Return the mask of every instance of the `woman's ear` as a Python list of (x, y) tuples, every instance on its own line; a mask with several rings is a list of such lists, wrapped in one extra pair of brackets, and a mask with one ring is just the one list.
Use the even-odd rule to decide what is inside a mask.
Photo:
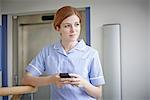
[(61, 30), (60, 29), (57, 25), (55, 30), (57, 31)]

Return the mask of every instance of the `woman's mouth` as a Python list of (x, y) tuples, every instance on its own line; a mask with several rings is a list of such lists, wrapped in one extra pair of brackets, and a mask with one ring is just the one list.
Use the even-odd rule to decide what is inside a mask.
[(71, 37), (76, 35), (77, 34), (72, 34), (68, 36), (72, 36)]

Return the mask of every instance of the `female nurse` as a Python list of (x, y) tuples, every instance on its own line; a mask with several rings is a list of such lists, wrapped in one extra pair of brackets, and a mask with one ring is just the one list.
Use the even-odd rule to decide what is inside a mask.
[[(60, 40), (52, 45), (49, 45), (41, 50), (37, 56), (32, 60), (26, 68), (26, 73), (22, 81), (23, 85), (31, 85), (37, 87), (46, 85), (50, 85), (51, 93), (50, 91), (50, 96), (51, 100), (93, 100), (100, 99), (102, 95), (102, 85), (105, 84), (103, 73), (98, 53), (94, 48), (90, 47), (85, 44), (84, 40), (80, 39), (79, 38), (80, 33), (81, 29), (81, 24), (82, 20), (81, 16), (79, 12), (76, 8), (69, 6), (64, 6), (57, 11), (54, 17), (54, 27), (56, 31), (60, 34)], [(62, 78), (60, 77), (60, 73), (69, 73), (70, 78)], [(47, 76), (40, 76), (44, 74), (42, 73), (46, 73)]]

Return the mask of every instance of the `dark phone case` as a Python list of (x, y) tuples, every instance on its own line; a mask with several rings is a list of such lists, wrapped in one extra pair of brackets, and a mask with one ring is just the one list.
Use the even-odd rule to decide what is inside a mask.
[(61, 73), (58, 75), (62, 78), (71, 78), (71, 76), (67, 73)]

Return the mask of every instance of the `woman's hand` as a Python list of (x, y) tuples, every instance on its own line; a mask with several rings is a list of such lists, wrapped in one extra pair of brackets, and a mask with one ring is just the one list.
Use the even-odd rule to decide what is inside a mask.
[(76, 74), (68, 74), (72, 77), (70, 78), (61, 78), (61, 83), (64, 84), (71, 84), (71, 85), (80, 87), (84, 85), (86, 83), (85, 79), (84, 79), (80, 76)]
[(75, 74), (70, 74), (70, 76), (74, 77), (71, 81), (70, 85), (71, 84), (79, 87), (84, 87), (85, 86), (87, 82), (84, 78), (79, 75)]
[(62, 83), (60, 76), (58, 74), (56, 74), (49, 77), (52, 77), (53, 83), (54, 84), (59, 88), (61, 88), (65, 85), (63, 81)]
[(54, 78), (55, 79), (54, 83), (56, 86), (61, 88), (62, 87), (67, 84), (69, 84), (73, 86), (82, 87), (83, 87), (86, 92), (91, 96), (95, 97), (96, 98), (101, 98), (102, 90), (102, 86), (95, 86), (90, 83), (83, 78), (79, 75), (75, 74), (70, 74), (68, 75), (72, 77), (70, 78), (60, 78), (60, 76), (59, 75), (55, 75)]
[(73, 85), (77, 85), (81, 83), (78, 82), (80, 82), (78, 77), (77, 79), (77, 75), (71, 76), (74, 78), (62, 78), (57, 74), (50, 76), (51, 79), (52, 77), (53, 83), (54, 84), (59, 88), (61, 88), (65, 85), (69, 84)]

